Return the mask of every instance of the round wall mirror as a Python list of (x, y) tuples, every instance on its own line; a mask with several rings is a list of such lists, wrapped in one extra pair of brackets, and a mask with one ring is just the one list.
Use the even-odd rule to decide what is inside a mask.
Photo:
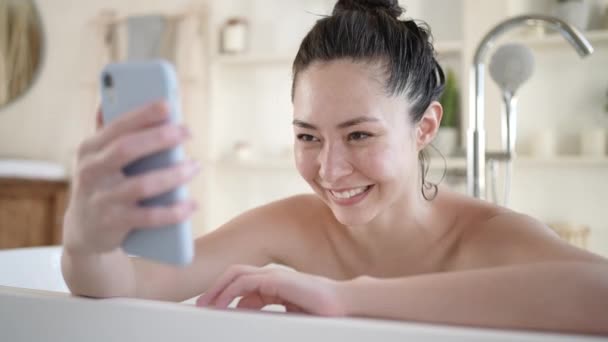
[(40, 70), (43, 53), (44, 44), (42, 25), (39, 13), (33, 0), (0, 0), (0, 108), (4, 107), (17, 99), (29, 90)]

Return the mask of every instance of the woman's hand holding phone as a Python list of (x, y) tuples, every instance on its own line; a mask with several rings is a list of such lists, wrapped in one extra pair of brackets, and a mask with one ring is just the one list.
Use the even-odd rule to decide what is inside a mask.
[(144, 207), (137, 204), (141, 201), (166, 192), (190, 181), (199, 170), (197, 163), (192, 161), (183, 161), (163, 169), (152, 170), (144, 174), (126, 177), (123, 170), (126, 166), (141, 158), (154, 153), (169, 149), (186, 141), (190, 135), (186, 127), (169, 123), (169, 109), (165, 103), (157, 102), (123, 115), (102, 127), (100, 115), (98, 118), (98, 130), (95, 135), (85, 140), (79, 147), (69, 203), (64, 221), (64, 247), (68, 252), (80, 254), (93, 254), (110, 252), (119, 248), (127, 235), (133, 228), (166, 226), (187, 220), (197, 208), (195, 201), (189, 199), (167, 206)]

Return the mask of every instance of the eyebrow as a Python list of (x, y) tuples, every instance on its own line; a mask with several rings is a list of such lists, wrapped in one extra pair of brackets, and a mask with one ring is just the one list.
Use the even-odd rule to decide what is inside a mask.
[[(367, 122), (379, 122), (379, 119), (372, 117), (363, 116), (359, 117), (340, 123), (336, 127), (341, 129)], [(309, 123), (296, 119), (293, 120), (293, 125), (303, 128), (317, 130), (317, 127)]]

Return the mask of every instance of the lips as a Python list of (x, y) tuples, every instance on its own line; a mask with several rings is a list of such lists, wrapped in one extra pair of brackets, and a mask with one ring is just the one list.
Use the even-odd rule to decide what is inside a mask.
[(373, 186), (373, 185), (364, 186), (344, 189), (336, 190), (327, 190), (331, 196), (332, 200), (338, 204), (343, 205), (352, 205), (357, 203), (361, 201), (369, 192)]
[(334, 197), (342, 199), (346, 199), (351, 198), (368, 190), (369, 186), (365, 186), (361, 187), (353, 188), (350, 189), (338, 191), (339, 190), (329, 190)]

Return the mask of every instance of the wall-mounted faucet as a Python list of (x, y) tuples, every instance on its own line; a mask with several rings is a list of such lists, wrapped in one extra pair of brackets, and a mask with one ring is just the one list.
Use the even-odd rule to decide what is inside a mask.
[[(470, 80), (470, 91), (469, 128), (467, 134), (467, 193), (478, 198), (485, 198), (485, 172), (486, 163), (484, 98), (485, 76), (485, 58), (497, 37), (514, 27), (523, 26), (545, 26), (559, 32), (575, 49), (581, 57), (589, 55), (593, 52), (593, 47), (580, 31), (571, 25), (557, 18), (543, 15), (523, 15), (508, 19), (498, 24), (485, 35), (475, 51)], [(504, 159), (510, 160), (511, 156), (505, 153)]]

